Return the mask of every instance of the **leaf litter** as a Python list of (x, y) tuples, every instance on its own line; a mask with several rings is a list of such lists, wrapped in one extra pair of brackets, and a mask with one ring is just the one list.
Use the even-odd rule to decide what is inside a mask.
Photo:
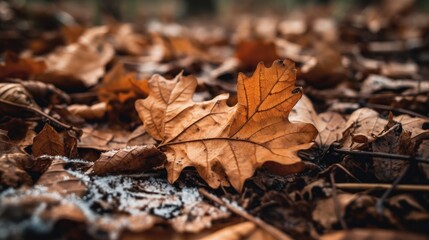
[[(0, 5), (0, 9), (15, 13), (14, 18), (0, 25), (0, 49), (5, 50), (0, 65), (0, 238), (125, 239), (129, 238), (190, 239), (307, 239), (426, 238), (428, 231), (429, 153), (428, 106), (428, 16), (417, 9), (412, 0), (383, 2), (337, 15), (337, 5), (303, 7), (287, 13), (264, 15), (242, 15), (239, 7), (230, 22), (194, 21), (183, 23), (150, 20), (135, 25), (116, 22), (96, 27), (75, 24), (86, 22), (77, 16), (73, 24), (54, 28), (36, 11), (15, 7), (13, 1)], [(41, 15), (57, 17), (49, 8)]]

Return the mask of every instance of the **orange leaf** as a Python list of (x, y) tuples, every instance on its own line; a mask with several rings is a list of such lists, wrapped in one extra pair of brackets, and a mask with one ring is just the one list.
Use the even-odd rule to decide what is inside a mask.
[(191, 100), (197, 84), (196, 78), (178, 75), (175, 79), (170, 81), (156, 75), (149, 80), (149, 84), (151, 91), (148, 98), (136, 101), (136, 108), (146, 127), (148, 133), (157, 140), (162, 141), (160, 148), (164, 150), (167, 156), (166, 166), (170, 183), (176, 181), (180, 173), (185, 167), (194, 166), (211, 187), (215, 188), (224, 185), (224, 175), (228, 176), (229, 181), (237, 190), (241, 190), (246, 179), (252, 176), (257, 168), (268, 162), (275, 162), (279, 164), (289, 166), (300, 162), (300, 158), (296, 154), (298, 150), (305, 149), (311, 146), (311, 142), (318, 132), (313, 125), (301, 123), (291, 123), (287, 118), (290, 111), (302, 95), (301, 89), (295, 87), (295, 66), (291, 60), (277, 61), (268, 69), (261, 62), (252, 77), (247, 77), (241, 74), (238, 80), (238, 105), (229, 108), (226, 103), (228, 95), (223, 94), (210, 101), (196, 103)]

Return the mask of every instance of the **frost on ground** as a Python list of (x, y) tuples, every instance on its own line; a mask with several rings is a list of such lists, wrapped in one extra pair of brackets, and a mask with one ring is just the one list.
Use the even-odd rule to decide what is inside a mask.
[[(197, 188), (193, 187), (187, 187), (179, 188), (169, 184), (165, 179), (147, 174), (142, 174), (107, 176), (89, 176), (78, 170), (67, 170), (67, 172), (84, 183), (88, 192), (81, 198), (73, 194), (64, 195), (50, 191), (49, 187), (37, 186), (31, 188), (5, 191), (0, 196), (0, 239), (11, 238), (16, 238), (26, 233), (37, 231), (41, 234), (51, 232), (56, 222), (60, 220), (68, 220), (83, 223), (88, 227), (87, 232), (94, 237), (115, 239), (119, 237), (121, 232), (125, 230), (139, 232), (149, 229), (158, 223), (167, 223), (178, 232), (196, 232), (211, 226), (212, 221), (230, 216), (227, 211), (204, 202)], [(67, 162), (82, 164), (82, 161), (60, 159)]]

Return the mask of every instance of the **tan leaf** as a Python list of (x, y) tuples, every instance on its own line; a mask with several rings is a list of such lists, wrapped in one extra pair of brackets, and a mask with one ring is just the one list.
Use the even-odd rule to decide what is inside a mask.
[[(335, 204), (333, 197), (329, 197), (331, 198), (321, 199), (317, 201), (316, 206), (312, 213), (313, 220), (319, 224), (325, 229), (328, 230), (333, 228), (334, 224), (340, 223), (335, 210)], [(344, 215), (347, 207), (349, 203), (353, 201), (356, 197), (355, 195), (346, 193), (344, 194), (338, 194), (336, 201), (338, 202), (338, 206), (341, 215)]]
[(50, 166), (46, 171), (39, 179), (36, 184), (47, 187), (49, 191), (53, 192), (57, 192), (62, 195), (76, 194), (78, 196), (83, 196), (86, 191), (86, 187), (83, 182), (78, 179), (78, 178), (67, 172), (65, 168), (66, 162), (59, 158), (55, 158), (52, 162)]
[(411, 138), (413, 138), (423, 133), (429, 132), (428, 128), (424, 129), (424, 125), (429, 125), (429, 120), (427, 119), (416, 117), (412, 117), (408, 115), (400, 115), (393, 118), (393, 120), (397, 122), (400, 122), (403, 128), (408, 131), (411, 132)]
[(91, 120), (100, 119), (106, 114), (107, 108), (107, 104), (103, 102), (100, 102), (90, 106), (86, 105), (78, 104), (69, 105), (67, 108), (68, 111), (74, 115), (82, 118)]
[(304, 94), (303, 96), (294, 107), (288, 119), (292, 122), (301, 122), (313, 124), (317, 129), (319, 133), (315, 140), (315, 142), (319, 148), (327, 148), (333, 143), (340, 140), (342, 137), (342, 133), (345, 129), (346, 123), (345, 119), (339, 114), (335, 112), (325, 112), (318, 115), (315, 110), (310, 100)]
[(95, 161), (93, 168), (94, 173), (98, 175), (121, 172), (130, 171), (136, 171), (141, 170), (145, 171), (154, 169), (154, 168), (162, 166), (165, 160), (164, 154), (158, 150), (155, 146), (134, 146), (116, 150), (112, 150), (108, 152), (102, 153), (99, 159)]
[(384, 129), (388, 121), (386, 119), (380, 118), (378, 113), (372, 109), (366, 108), (362, 108), (353, 112), (350, 116), (346, 124), (345, 130), (343, 133), (343, 138), (342, 142), (344, 148), (350, 148), (357, 149), (361, 147), (366, 144), (370, 143), (376, 139)]
[(127, 146), (128, 135), (131, 134), (127, 131), (115, 129), (110, 129), (106, 127), (90, 128), (92, 127), (86, 127), (82, 129), (83, 133), (78, 144), (78, 148), (86, 148), (95, 149), (103, 151), (107, 151), (109, 150), (123, 148)]
[(317, 132), (313, 125), (302, 123), (290, 123), (287, 117), (292, 108), (302, 95), (301, 89), (295, 87), (295, 66), (291, 60), (275, 61), (270, 68), (266, 68), (263, 63), (259, 64), (253, 76), (248, 78), (242, 73), (238, 79), (238, 104), (232, 108), (226, 105), (228, 95), (220, 95), (210, 101), (194, 103), (191, 99), (197, 83), (195, 78), (178, 75), (174, 80), (167, 80), (155, 75), (149, 82), (151, 93), (147, 99), (136, 101), (136, 108), (147, 129), (148, 133), (158, 140), (162, 141), (160, 147), (166, 151), (167, 161), (168, 180), (173, 183), (179, 176), (181, 171), (188, 166), (194, 166), (211, 187), (216, 188), (223, 183), (223, 174), (227, 174), (229, 182), (237, 189), (241, 190), (246, 179), (252, 176), (255, 170), (267, 162), (272, 162), (296, 172), (293, 165), (301, 161), (296, 155), (298, 150), (309, 148)]
[(76, 152), (77, 140), (66, 132), (59, 133), (52, 127), (48, 124), (46, 124), (40, 133), (34, 138), (34, 142), (32, 146), (32, 151), (33, 155), (37, 157), (43, 155), (60, 156), (64, 156), (71, 157), (76, 156)]
[(46, 57), (47, 68), (48, 68), (46, 76), (52, 75), (69, 76), (72, 78), (76, 78), (82, 81), (85, 86), (91, 86), (97, 83), (98, 79), (104, 74), (104, 66), (112, 59), (114, 52), (113, 48), (107, 41), (101, 41), (107, 32), (108, 28), (104, 26), (89, 29), (79, 38), (78, 42), (69, 45), (58, 49)]
[(201, 240), (258, 240), (273, 240), (276, 239), (264, 231), (258, 228), (254, 223), (250, 222), (241, 223), (226, 227), (211, 234), (202, 238)]

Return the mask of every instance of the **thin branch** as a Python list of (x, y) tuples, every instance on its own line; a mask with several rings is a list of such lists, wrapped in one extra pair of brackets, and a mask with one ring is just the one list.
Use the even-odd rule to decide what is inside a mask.
[(344, 229), (348, 229), (347, 225), (341, 213), (341, 212), (337, 195), (337, 189), (335, 184), (335, 180), (333, 172), (331, 171), (330, 175), (330, 179), (332, 188), (332, 195), (334, 203), (334, 207), (337, 218), (340, 223), (342, 228)]
[(63, 123), (60, 121), (47, 114), (40, 110), (34, 107), (30, 106), (28, 106), (12, 102), (2, 99), (0, 99), (0, 103), (8, 105), (14, 107), (20, 108), (29, 112), (32, 112), (47, 118), (48, 119), (61, 127), (67, 130), (71, 130), (76, 132), (80, 137), (82, 130), (73, 126)]
[(368, 103), (364, 105), (371, 108), (372, 108), (384, 110), (401, 113), (406, 114), (417, 117), (423, 118), (427, 120), (429, 120), (429, 117), (412, 111), (406, 109), (393, 107), (385, 105), (369, 103)]
[(401, 172), (399, 176), (397, 177), (393, 183), (392, 182), (391, 188), (387, 189), (379, 199), (377, 200), (376, 205), (376, 210), (378, 214), (382, 214), (383, 212), (384, 207), (384, 203), (387, 198), (398, 185), (400, 181), (401, 181), (408, 171), (410, 167), (410, 165), (407, 165)]
[(384, 158), (389, 158), (393, 159), (410, 161), (412, 160), (418, 162), (429, 164), (429, 159), (427, 159), (411, 156), (397, 154), (387, 153), (377, 152), (373, 152), (357, 150), (350, 150), (333, 148), (333, 151), (339, 153), (362, 156), (368, 156)]
[[(386, 190), (392, 188), (392, 184), (372, 183), (335, 183), (336, 187), (340, 189), (349, 190), (359, 190), (378, 189), (384, 189)], [(398, 184), (395, 189), (396, 191), (415, 192), (429, 192), (429, 185), (416, 185), (402, 184)]]
[(341, 170), (349, 176), (351, 177), (358, 182), (363, 182), (355, 176), (347, 169), (342, 165), (338, 163), (336, 163), (330, 166), (326, 169), (319, 173), (321, 174), (325, 174), (327, 172), (331, 172), (337, 169), (339, 169)]
[(199, 190), (200, 193), (210, 200), (220, 205), (224, 206), (229, 210), (234, 213), (242, 217), (247, 220), (252, 222), (256, 225), (270, 234), (274, 237), (279, 240), (292, 240), (292, 238), (281, 231), (270, 225), (258, 218), (251, 215), (245, 211), (229, 203), (225, 202), (218, 197), (210, 193), (201, 187)]

